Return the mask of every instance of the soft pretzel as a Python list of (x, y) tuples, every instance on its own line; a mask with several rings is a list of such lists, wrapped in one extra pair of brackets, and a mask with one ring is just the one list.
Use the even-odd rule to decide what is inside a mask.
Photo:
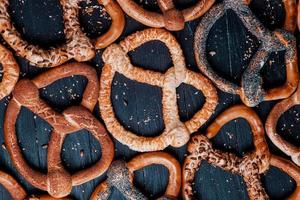
[[(113, 159), (114, 151), (113, 143), (110, 138), (104, 127), (91, 113), (97, 101), (99, 88), (96, 71), (88, 65), (77, 63), (72, 63), (58, 67), (44, 73), (31, 80), (25, 79), (18, 82), (13, 92), (13, 97), (8, 105), (5, 117), (4, 128), (4, 136), (7, 149), (12, 159), (13, 163), (16, 168), (25, 179), (34, 186), (42, 190), (48, 191), (51, 196), (58, 198), (66, 196), (71, 192), (72, 186), (80, 185), (93, 179), (103, 174), (108, 168)], [(24, 158), (20, 149), (16, 133), (15, 126), (21, 107), (25, 107), (50, 124), (53, 128), (50, 140), (48, 146), (48, 173), (44, 174), (31, 168)], [(63, 167), (60, 155), (63, 142), (65, 137), (69, 134), (82, 129), (87, 129), (96, 139), (100, 143), (102, 151), (102, 155), (100, 160), (92, 166), (88, 168), (71, 175)], [(41, 99), (39, 97), (39, 89), (48, 85), (61, 78), (74, 75), (81, 75), (86, 77), (88, 81), (86, 88), (83, 95), (81, 106), (74, 106), (64, 110), (61, 114), (56, 112)]]
[[(104, 52), (102, 57), (105, 64), (102, 70), (100, 85), (100, 89), (99, 104), (102, 118), (104, 121), (108, 130), (117, 140), (131, 149), (137, 151), (154, 151), (161, 150), (170, 145), (176, 147), (182, 146), (188, 142), (191, 134), (199, 129), (209, 118), (212, 114), (217, 104), (218, 98), (216, 90), (213, 86), (210, 81), (200, 74), (191, 71), (186, 68), (182, 51), (178, 43), (172, 34), (162, 29), (147, 29), (133, 34), (121, 41), (119, 45), (115, 44), (108, 47)], [(146, 137), (138, 136), (127, 130), (119, 123), (114, 113), (111, 98), (111, 89), (114, 76), (117, 72), (122, 74), (128, 78), (139, 82), (161, 87), (163, 94), (162, 100), (163, 110), (163, 117), (165, 124), (165, 130), (160, 136), (154, 137)], [(132, 50), (145, 43), (154, 40), (158, 40), (164, 43), (169, 50), (173, 61), (174, 67), (172, 67), (164, 74), (136, 67), (131, 64), (127, 53)], [(176, 99), (176, 88), (182, 83), (189, 84), (202, 91), (207, 100), (201, 110), (196, 113), (192, 118), (184, 123), (180, 121), (178, 111)]]
[[(224, 0), (223, 2), (213, 7), (203, 18), (197, 28), (194, 43), (194, 49), (196, 61), (199, 68), (203, 73), (213, 81), (218, 88), (225, 92), (239, 95), (244, 104), (251, 107), (256, 105), (263, 101), (275, 100), (289, 97), (295, 90), (299, 79), (298, 70), (298, 62), (296, 46), (296, 40), (292, 33), (287, 31), (293, 31), (296, 23), (295, 22), (296, 9), (294, 0), (286, 0), (284, 1), (287, 12), (285, 22), (285, 30), (276, 30), (272, 32), (265, 28), (262, 23), (258, 20), (247, 5), (251, 1), (231, 0)], [(206, 57), (206, 43), (209, 33), (215, 22), (223, 16), (228, 9), (233, 10), (239, 17), (248, 30), (261, 41), (261, 45), (244, 72), (242, 76), (241, 87), (221, 77), (213, 70)], [(262, 68), (267, 60), (269, 53), (274, 52), (281, 51), (286, 50), (285, 56), (285, 60), (287, 76), (287, 80), (283, 86), (275, 88), (265, 91), (262, 87), (263, 81), (260, 72)]]
[(266, 132), (268, 136), (275, 145), (282, 151), (289, 156), (290, 156), (294, 163), (296, 163), (299, 167), (300, 165), (300, 149), (294, 145), (286, 141), (277, 133), (276, 126), (279, 119), (282, 114), (294, 106), (300, 104), (300, 89), (298, 85), (298, 88), (294, 94), (290, 97), (286, 99), (283, 100), (274, 106), (269, 114), (265, 124)]
[(0, 100), (1, 100), (6, 96), (10, 94), (18, 80), (19, 76), (19, 67), (11, 52), (4, 47), (5, 46), (0, 45), (0, 62), (3, 68), (2, 71), (2, 80), (0, 83)]
[(131, 161), (127, 163), (124, 161), (119, 160), (114, 162), (109, 169), (107, 175), (108, 176), (107, 180), (99, 184), (91, 196), (90, 200), (107, 200), (111, 193), (111, 188), (114, 187), (118, 189), (122, 193), (126, 199), (138, 200), (149, 199), (143, 195), (132, 183), (134, 172), (147, 166), (155, 164), (162, 165), (168, 169), (169, 173), (169, 180), (167, 188), (165, 194), (158, 199), (165, 200), (171, 200), (175, 198), (179, 195), (180, 191), (181, 183), (181, 170), (179, 162), (169, 154), (162, 152), (153, 152), (149, 153), (144, 153), (134, 157)]
[(173, 0), (158, 0), (157, 2), (162, 12), (162, 14), (157, 13), (148, 11), (144, 9), (133, 0), (117, 0), (122, 8), (128, 15), (141, 23), (151, 27), (160, 28), (164, 27), (171, 31), (178, 31), (184, 28), (185, 22), (191, 21), (200, 17), (214, 4), (215, 0), (198, 0), (196, 4), (189, 8), (185, 9), (181, 11), (176, 9)]
[[(210, 164), (221, 168), (232, 173), (238, 174), (242, 176), (246, 184), (250, 199), (253, 200), (258, 200), (267, 199), (267, 195), (260, 181), (260, 175), (268, 169), (269, 165), (269, 159), (270, 155), (267, 144), (264, 137), (264, 128), (258, 116), (252, 109), (242, 105), (237, 105), (228, 109), (221, 114), (216, 119), (208, 128), (205, 135), (199, 135), (192, 137), (188, 145), (188, 155), (185, 160), (182, 170), (183, 179), (182, 194), (185, 200), (193, 199), (192, 183), (194, 182), (195, 174), (198, 171), (202, 161), (205, 160)], [(252, 131), (255, 148), (253, 152), (249, 153), (242, 158), (240, 158), (232, 154), (213, 149), (213, 148), (208, 138), (214, 138), (221, 128), (228, 122), (238, 118), (242, 118), (248, 121)]]

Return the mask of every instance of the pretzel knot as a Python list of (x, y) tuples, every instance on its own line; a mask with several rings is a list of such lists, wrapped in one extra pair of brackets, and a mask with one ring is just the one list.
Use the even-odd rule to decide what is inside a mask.
[(111, 193), (112, 186), (116, 188), (123, 194), (126, 199), (135, 199), (144, 200), (149, 199), (137, 189), (133, 184), (133, 178), (134, 172), (147, 166), (155, 164), (162, 165), (169, 170), (169, 182), (165, 194), (158, 200), (170, 200), (174, 199), (179, 195), (181, 184), (181, 170), (179, 162), (169, 154), (162, 152), (154, 152), (152, 153), (147, 153), (141, 154), (133, 158), (130, 162), (126, 163), (127, 162), (119, 160), (113, 162), (108, 171), (107, 176), (108, 176), (107, 180), (103, 182), (96, 188), (91, 197), (90, 200), (108, 200)]
[[(87, 65), (79, 63), (68, 64), (55, 68), (44, 73), (31, 80), (25, 79), (18, 82), (13, 92), (13, 96), (7, 108), (4, 125), (4, 134), (6, 146), (16, 168), (26, 180), (34, 186), (42, 190), (48, 191), (50, 195), (57, 198), (66, 196), (71, 192), (72, 186), (80, 185), (93, 179), (103, 174), (108, 168), (113, 159), (114, 149), (112, 141), (103, 126), (91, 113), (97, 101), (99, 88), (96, 73), (94, 69)], [(25, 107), (50, 124), (53, 129), (48, 146), (48, 173), (44, 174), (31, 168), (24, 158), (20, 149), (15, 127), (17, 119), (22, 107)], [(86, 129), (92, 134), (101, 145), (102, 153), (101, 159), (97, 163), (90, 167), (72, 175), (65, 170), (62, 164), (60, 153), (64, 139), (67, 135), (82, 129)], [(83, 95), (81, 106), (76, 106), (68, 108), (60, 114), (47, 105), (43, 100), (39, 98), (39, 89), (48, 85), (59, 79), (74, 75), (80, 75), (86, 77), (88, 81), (86, 88)]]
[[(266, 29), (263, 25), (255, 16), (247, 5), (250, 1), (243, 2), (239, 0), (224, 0), (224, 2), (213, 7), (204, 17), (198, 26), (195, 36), (194, 45), (194, 50), (197, 63), (200, 70), (215, 83), (217, 87), (226, 92), (240, 95), (242, 101), (248, 106), (254, 106), (263, 101), (275, 100), (289, 97), (295, 91), (299, 79), (298, 70), (296, 43), (295, 37), (290, 33), (284, 30), (276, 30), (272, 32)], [(206, 43), (209, 33), (215, 22), (223, 16), (228, 9), (233, 10), (238, 16), (249, 31), (261, 41), (261, 45), (244, 72), (242, 76), (241, 87), (221, 77), (215, 72), (213, 70), (206, 57)], [(262, 87), (263, 81), (260, 72), (268, 58), (270, 52), (285, 51), (285, 60), (287, 76), (286, 83), (282, 86), (265, 91)], [(294, 0), (285, 0), (284, 2), (287, 13), (284, 28), (289, 31), (293, 31), (296, 25), (295, 21), (296, 9)]]
[(184, 28), (185, 22), (191, 21), (200, 17), (214, 4), (215, 0), (200, 0), (193, 6), (189, 8), (185, 9), (181, 11), (176, 9), (174, 4), (172, 0), (158, 0), (157, 2), (162, 12), (162, 14), (157, 13), (148, 11), (139, 6), (134, 0), (117, 0), (122, 8), (128, 15), (141, 23), (151, 27), (160, 28), (164, 27), (171, 31), (178, 31)]
[[(161, 150), (170, 145), (177, 147), (182, 146), (188, 142), (190, 134), (198, 130), (209, 118), (212, 114), (217, 104), (218, 99), (216, 90), (213, 86), (210, 81), (200, 74), (191, 71), (186, 68), (182, 50), (174, 37), (168, 32), (162, 29), (147, 29), (129, 36), (118, 45), (114, 44), (108, 47), (103, 54), (103, 60), (105, 64), (102, 70), (100, 85), (100, 93), (99, 102), (102, 119), (103, 119), (109, 132), (119, 141), (135, 151), (154, 151)], [(162, 100), (163, 108), (163, 117), (165, 124), (165, 129), (161, 135), (156, 137), (146, 137), (138, 136), (127, 130), (119, 123), (114, 113), (111, 101), (111, 87), (114, 76), (117, 72), (122, 74), (128, 78), (139, 82), (161, 87), (163, 94)], [(132, 50), (145, 43), (154, 40), (162, 41), (169, 50), (173, 61), (174, 67), (172, 67), (164, 74), (136, 67), (131, 64), (127, 53)], [(193, 85), (197, 89), (202, 91), (207, 100), (201, 110), (196, 113), (192, 118), (184, 123), (180, 121), (178, 111), (176, 99), (176, 88), (182, 83)]]
[(292, 96), (287, 99), (282, 100), (282, 101), (275, 105), (269, 114), (265, 126), (267, 135), (276, 146), (282, 151), (289, 156), (290, 156), (294, 163), (296, 163), (299, 167), (300, 165), (300, 151), (298, 147), (286, 141), (278, 134), (276, 129), (277, 123), (281, 115), (288, 110), (294, 106), (300, 104), (300, 89), (298, 84), (298, 88), (296, 91)]
[[(28, 60), (32, 64), (39, 67), (53, 67), (61, 65), (71, 59), (81, 62), (89, 60), (93, 58), (95, 54), (95, 49), (89, 38), (81, 31), (79, 20), (78, 22), (79, 4), (80, 0), (60, 0), (63, 12), (64, 24), (64, 31), (66, 42), (67, 43), (56, 48), (52, 48), (48, 50), (40, 48), (39, 46), (32, 45), (22, 39), (21, 35), (13, 25), (8, 10), (9, 4), (9, 0), (0, 1), (0, 31), (3, 38), (16, 52), (20, 56)], [(103, 3), (108, 12), (112, 18), (112, 25), (108, 32), (96, 39), (95, 45), (96, 49), (104, 48), (116, 40), (121, 34), (125, 25), (124, 14), (116, 2), (112, 0), (99, 0), (99, 3)]]
[[(264, 131), (263, 126), (259, 118), (253, 110), (243, 105), (236, 105), (223, 112), (207, 129), (206, 136), (200, 135), (194, 136), (190, 141), (188, 145), (188, 150), (189, 154), (186, 158), (182, 169), (183, 179), (183, 187), (182, 191), (184, 200), (193, 199), (192, 183), (194, 182), (195, 174), (199, 169), (202, 161), (206, 161), (210, 164), (229, 172), (241, 175), (244, 179), (251, 200), (267, 199), (267, 195), (260, 181), (260, 174), (264, 173), (269, 168), (269, 156), (270, 156), (267, 144), (264, 137)], [(254, 151), (241, 158), (238, 157), (233, 154), (220, 151), (213, 148), (208, 138), (213, 138), (226, 123), (237, 118), (243, 118), (248, 121), (252, 131), (255, 147)]]

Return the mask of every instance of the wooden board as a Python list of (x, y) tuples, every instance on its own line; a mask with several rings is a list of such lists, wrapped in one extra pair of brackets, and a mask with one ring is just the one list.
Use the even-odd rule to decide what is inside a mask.
[[(114, 78), (114, 85), (112, 90), (114, 110), (122, 124), (139, 135), (152, 136), (160, 134), (164, 127), (162, 118), (161, 89), (132, 81), (120, 74)], [(233, 12), (229, 11), (215, 24), (207, 42), (208, 48), (207, 56), (214, 69), (223, 76), (238, 83), (242, 73), (256, 49), (259, 43), (243, 26), (240, 21)], [(60, 5), (58, 0), (10, 0), (10, 12), (13, 22), (26, 40), (44, 46), (59, 44), (64, 42), (63, 25)], [(43, 172), (47, 171), (47, 145), (51, 132), (51, 126), (26, 109), (22, 109), (16, 126), (18, 136), (23, 153), (31, 166)], [(229, 173), (205, 163), (197, 173), (194, 186), (198, 199), (209, 200), (243, 200), (248, 198), (244, 182), (241, 177)], [(66, 167), (71, 173), (91, 165), (101, 157), (100, 146), (86, 130), (69, 135), (64, 142), (61, 156)], [(73, 77), (60, 80), (40, 91), (40, 95), (51, 105), (59, 110), (78, 103), (86, 83), (83, 77)], [(241, 156), (253, 148), (251, 133), (247, 124), (244, 120), (238, 119), (225, 125), (213, 142), (215, 147)], [(159, 71), (164, 71), (172, 65), (168, 50), (159, 42), (150, 42), (129, 53), (132, 61), (135, 65)], [(135, 172), (134, 184), (152, 199), (163, 194), (168, 180), (168, 171), (160, 165), (154, 165)], [(250, 7), (264, 23), (271, 29), (281, 27), (285, 15), (281, 0), (254, 0)], [(293, 191), (295, 184), (288, 176), (277, 169), (272, 167), (262, 179), (265, 188), (272, 199), (282, 199)], [(200, 108), (205, 100), (200, 92), (190, 86), (182, 85), (177, 89), (180, 118), (184, 121), (188, 119)], [(18, 179), (30, 194), (43, 193), (34, 188), (23, 179), (14, 168), (4, 145), (3, 134), (3, 125), (4, 115), (9, 98), (5, 98), (0, 103), (0, 161), (0, 169), (8, 172)], [(285, 67), (283, 58), (284, 52), (271, 54), (269, 60), (262, 70), (266, 89), (283, 83), (285, 79)], [(100, 6), (93, 0), (91, 4), (96, 6), (92, 13), (85, 11), (86, 3), (82, 3), (83, 8), (80, 15), (80, 20), (84, 30), (92, 37), (96, 36), (105, 31), (109, 26), (110, 22), (100, 16)], [(173, 33), (178, 40), (184, 52), (188, 68), (198, 71), (193, 54), (193, 38), (196, 27), (201, 19), (187, 23), (184, 30)], [(296, 130), (300, 127), (298, 119), (299, 107), (295, 107), (283, 115), (280, 119), (278, 127), (279, 132), (295, 144), (300, 145), (300, 140)], [(78, 200), (88, 199), (92, 191), (106, 177), (104, 176), (87, 183), (73, 188), (72, 197)], [(232, 105), (240, 102), (238, 97), (218, 91), (220, 100), (217, 109), (210, 122), (221, 112)], [(138, 153), (115, 141), (116, 153), (116, 159), (124, 159), (128, 160)], [(23, 58), (16, 57), (22, 69), (22, 78), (31, 77), (43, 71), (29, 65)], [(125, 29), (121, 39), (130, 34), (146, 27), (127, 16)], [(277, 102), (264, 102), (254, 108), (264, 123), (271, 108)], [(186, 152), (186, 147), (180, 148), (168, 148), (164, 151), (171, 153), (182, 163)], [(103, 63), (101, 59), (101, 50), (90, 63), (100, 74)], [(186, 7), (196, 2), (196, 0), (176, 0), (176, 5), (180, 8)], [(153, 10), (158, 9), (154, 0), (141, 0), (142, 4)], [(8, 194), (0, 185), (0, 200), (10, 199)], [(115, 189), (110, 199), (124, 199)], [(283, 154), (269, 142), (272, 152), (283, 156)], [(93, 113), (100, 119), (98, 105)], [(205, 130), (205, 125), (200, 131)]]

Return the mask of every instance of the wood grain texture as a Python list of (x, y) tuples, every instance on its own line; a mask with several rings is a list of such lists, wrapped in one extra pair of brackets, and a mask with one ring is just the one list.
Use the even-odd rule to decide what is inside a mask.
[[(127, 128), (141, 135), (153, 136), (159, 134), (164, 128), (161, 112), (161, 90), (132, 81), (121, 75), (117, 75), (112, 93), (114, 97), (119, 96), (113, 99), (114, 108), (118, 118)], [(210, 62), (219, 73), (232, 81), (239, 82), (241, 74), (257, 48), (258, 42), (241, 24), (240, 20), (230, 11), (215, 24), (207, 42), (208, 48), (207, 56)], [(26, 40), (45, 46), (60, 44), (64, 41), (61, 7), (58, 0), (11, 0), (11, 15), (16, 26)], [(240, 177), (225, 172), (208, 164), (204, 164), (196, 175), (195, 184), (196, 198), (206, 200), (244, 200), (248, 199), (244, 183)], [(46, 171), (47, 145), (52, 127), (27, 110), (23, 109), (16, 126), (20, 145), (27, 160), (34, 167), (42, 171)], [(91, 135), (83, 134), (84, 130), (68, 136), (64, 142), (62, 158), (67, 169), (72, 172), (88, 166), (95, 162), (101, 157), (100, 146)], [(79, 104), (86, 82), (82, 77), (73, 77), (60, 80), (40, 91), (41, 97), (54, 107), (60, 110), (70, 105)], [(240, 118), (227, 124), (213, 141), (214, 147), (241, 155), (253, 147), (251, 134), (246, 122)], [(160, 71), (164, 71), (172, 65), (168, 52), (157, 42), (151, 42), (140, 47), (129, 54), (133, 63), (138, 66)], [(152, 199), (163, 194), (167, 183), (167, 171), (163, 166), (154, 165), (135, 172), (134, 184)], [(254, 0), (250, 7), (268, 27), (272, 29), (283, 26), (284, 13), (281, 0)], [(295, 186), (293, 181), (285, 174), (275, 168), (271, 168), (262, 179), (267, 192), (272, 199), (282, 199), (292, 191)], [(204, 98), (201, 93), (190, 86), (182, 85), (177, 89), (181, 120), (185, 121), (202, 106)], [(285, 71), (282, 52), (272, 55), (262, 71), (264, 75), (265, 87), (270, 88), (285, 82)], [(200, 19), (185, 24), (184, 30), (174, 33), (182, 47), (186, 59), (187, 67), (192, 70), (198, 71), (193, 54), (193, 35)], [(300, 120), (297, 120), (300, 107), (296, 107), (283, 115), (279, 121), (278, 128), (279, 132), (290, 137), (292, 141), (299, 146), (300, 142), (299, 136)], [(99, 15), (100, 7), (96, 7), (91, 14), (82, 13), (80, 19), (83, 28), (91, 37), (95, 37), (108, 28), (110, 22), (101, 19)], [(0, 148), (0, 169), (10, 173), (19, 180), (29, 193), (41, 193), (26, 182), (15, 170), (3, 145)], [(104, 176), (87, 183), (73, 188), (71, 196), (78, 200), (87, 200), (98, 183), (104, 180)], [(238, 97), (218, 91), (220, 101), (215, 114), (210, 121), (225, 109), (240, 101)], [(21, 58), (16, 58), (21, 67), (21, 77), (32, 77), (44, 70), (31, 66)], [(115, 140), (116, 158), (129, 159), (138, 154)], [(264, 123), (270, 110), (276, 102), (263, 102), (254, 108)], [(127, 24), (121, 39), (130, 34), (145, 27), (127, 16), (126, 20)], [(9, 98), (0, 101), (0, 143), (4, 145), (3, 136), (3, 118)], [(164, 151), (171, 153), (182, 163), (186, 152), (186, 147), (178, 148), (168, 148)], [(91, 63), (100, 74), (103, 63), (100, 50)], [(196, 2), (196, 0), (176, 0), (174, 4), (180, 8), (184, 8)], [(157, 7), (154, 0), (142, 0), (144, 6), (156, 11)], [(10, 197), (5, 190), (0, 185), (0, 200), (6, 200)], [(117, 200), (124, 198), (115, 189), (110, 199)], [(272, 152), (282, 156), (283, 154), (269, 142)], [(93, 114), (100, 119), (97, 105)], [(97, 5), (96, 1), (92, 0), (92, 5)], [(102, 28), (94, 28), (99, 24)], [(205, 126), (199, 130), (204, 130)]]

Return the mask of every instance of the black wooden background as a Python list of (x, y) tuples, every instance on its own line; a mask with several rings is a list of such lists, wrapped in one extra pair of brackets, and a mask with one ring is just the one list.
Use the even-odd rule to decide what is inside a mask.
[[(113, 103), (116, 114), (121, 123), (136, 134), (151, 136), (160, 134), (165, 127), (162, 118), (161, 89), (132, 81), (118, 73), (114, 80), (112, 92), (113, 96), (118, 95), (118, 99), (113, 98)], [(241, 76), (251, 57), (258, 47), (259, 41), (248, 32), (233, 12), (229, 11), (214, 26), (207, 42), (208, 48), (207, 56), (216, 71), (228, 79), (239, 83)], [(10, 0), (10, 13), (13, 21), (24, 38), (32, 43), (47, 47), (64, 43), (62, 12), (59, 0)], [(23, 108), (16, 124), (19, 143), (26, 158), (32, 167), (43, 172), (47, 172), (47, 145), (52, 127), (25, 108)], [(201, 167), (196, 176), (194, 188), (198, 199), (209, 200), (238, 200), (249, 199), (242, 178), (205, 163)], [(65, 166), (71, 173), (93, 164), (101, 157), (100, 146), (88, 132), (83, 130), (67, 137), (64, 143), (61, 155)], [(58, 81), (40, 91), (40, 96), (57, 109), (61, 110), (70, 105), (75, 105), (79, 103), (86, 81), (83, 77), (77, 76), (70, 78), (66, 78)], [(233, 152), (240, 156), (253, 148), (252, 138), (248, 123), (242, 119), (237, 119), (224, 126), (218, 135), (213, 141), (214, 147), (227, 151)], [(131, 61), (136, 65), (160, 71), (164, 71), (172, 65), (168, 50), (159, 42), (150, 42), (130, 52)], [(154, 165), (135, 172), (134, 184), (152, 199), (163, 194), (168, 180), (168, 171), (160, 165)], [(83, 29), (90, 37), (95, 37), (106, 31), (110, 24), (107, 14), (103, 17), (102, 7), (95, 0), (81, 3), (80, 21)], [(250, 7), (258, 17), (271, 29), (282, 27), (285, 14), (281, 0), (253, 0)], [(275, 168), (271, 167), (267, 174), (262, 177), (262, 181), (271, 199), (283, 199), (292, 192), (295, 187), (295, 183), (289, 176)], [(178, 103), (180, 116), (183, 121), (187, 120), (202, 106), (204, 99), (201, 93), (191, 86), (181, 85), (178, 89)], [(34, 188), (23, 179), (14, 168), (10, 158), (5, 148), (3, 137), (3, 119), (9, 98), (5, 98), (0, 103), (0, 159), (0, 169), (8, 172), (18, 179), (30, 194), (44, 193)], [(278, 52), (270, 55), (270, 59), (262, 70), (265, 88), (275, 87), (285, 82), (284, 52)], [(299, 146), (300, 140), (298, 131), (300, 127), (299, 118), (300, 107), (296, 106), (287, 112), (280, 118), (277, 129), (286, 139)], [(173, 33), (181, 45), (184, 52), (188, 68), (197, 71), (193, 53), (193, 38), (196, 26), (201, 19), (187, 23), (184, 30)], [(73, 189), (71, 196), (77, 200), (88, 199), (92, 191), (105, 177), (103, 176)], [(240, 102), (239, 97), (219, 92), (219, 104), (215, 113), (211, 120), (221, 112), (232, 105)], [(31, 66), (23, 59), (16, 56), (21, 68), (21, 77), (33, 77), (44, 70)], [(122, 158), (128, 160), (138, 154), (115, 141), (116, 153), (116, 159)], [(126, 27), (121, 39), (128, 35), (146, 27), (126, 16)], [(264, 123), (271, 108), (277, 102), (264, 102), (254, 108)], [(186, 152), (186, 147), (178, 148), (168, 148), (164, 151), (171, 153), (182, 163)], [(100, 76), (102, 64), (100, 50), (96, 57), (89, 63), (98, 70)], [(150, 10), (158, 10), (155, 0), (137, 0)], [(186, 8), (199, 0), (174, 0), (179, 8)], [(0, 185), (0, 199), (10, 199), (8, 193)], [(110, 199), (125, 199), (115, 189)], [(272, 152), (284, 156), (281, 152), (270, 143)], [(97, 106), (93, 114), (101, 120)], [(206, 130), (204, 126), (200, 131)]]

